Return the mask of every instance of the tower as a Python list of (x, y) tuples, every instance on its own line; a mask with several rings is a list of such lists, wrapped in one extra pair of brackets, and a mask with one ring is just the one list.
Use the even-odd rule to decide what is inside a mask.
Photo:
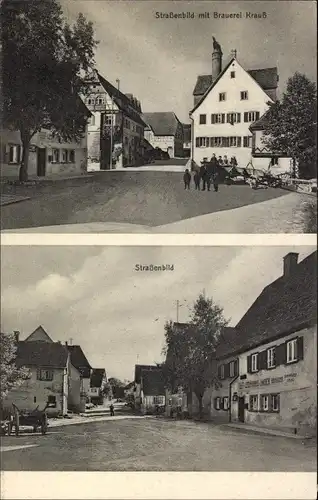
[(212, 37), (213, 38), (213, 42), (212, 63), (212, 79), (213, 81), (218, 77), (222, 70), (222, 57), (223, 55), (221, 47), (214, 37)]

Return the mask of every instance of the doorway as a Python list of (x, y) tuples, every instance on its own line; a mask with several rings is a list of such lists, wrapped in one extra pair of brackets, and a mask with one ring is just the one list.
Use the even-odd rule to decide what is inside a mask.
[(42, 177), (44, 177), (46, 174), (46, 148), (38, 148), (37, 151), (37, 176)]
[(239, 397), (238, 406), (238, 417), (240, 422), (244, 422), (245, 420), (245, 397), (243, 396), (244, 397)]

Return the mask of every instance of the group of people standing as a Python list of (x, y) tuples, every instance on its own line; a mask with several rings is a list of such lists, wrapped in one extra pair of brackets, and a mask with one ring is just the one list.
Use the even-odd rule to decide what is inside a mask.
[[(238, 165), (235, 156), (231, 157), (230, 162), (225, 154), (223, 158), (220, 156), (217, 158), (213, 152), (210, 162), (203, 161), (199, 170), (195, 170), (193, 179), (195, 184), (195, 190), (201, 190), (201, 179), (202, 181), (202, 191), (206, 190), (210, 191), (212, 183), (215, 192), (218, 192), (219, 186), (219, 167), (235, 167)], [(184, 185), (185, 189), (190, 189), (190, 186), (192, 178), (190, 171), (187, 168), (184, 174)]]

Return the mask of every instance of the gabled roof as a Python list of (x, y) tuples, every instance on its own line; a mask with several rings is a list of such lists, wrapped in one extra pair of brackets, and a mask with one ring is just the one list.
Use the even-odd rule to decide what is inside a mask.
[(104, 379), (106, 378), (106, 373), (105, 369), (93, 369), (91, 374), (90, 381), (90, 386), (100, 388)]
[(152, 130), (156, 136), (174, 136), (177, 130), (178, 124), (180, 123), (174, 112), (153, 112), (151, 113), (144, 113), (143, 118), (144, 120)]
[(146, 125), (141, 116), (141, 114), (136, 108), (134, 103), (124, 94), (103, 77), (97, 72), (98, 77), (101, 84), (106, 91), (113, 99), (115, 103), (118, 107), (120, 109), (129, 117), (134, 121), (144, 127)]
[(236, 326), (240, 340), (242, 345), (247, 345), (252, 346), (282, 335), (286, 335), (317, 322), (317, 294), (316, 290), (317, 274), (317, 252), (314, 252), (297, 264), (294, 272), (289, 276), (282, 276), (267, 286), (255, 301)]
[(34, 341), (30, 342), (26, 341), (19, 341), (17, 345), (17, 358), (16, 362), (18, 366), (29, 366), (59, 368), (65, 368), (66, 366), (69, 354), (66, 348), (62, 344), (53, 342), (52, 343), (40, 341)]
[(67, 348), (70, 354), (71, 360), (71, 364), (81, 373), (83, 377), (88, 378), (90, 377), (91, 366), (86, 357), (84, 353), (79, 345), (68, 345)]
[[(247, 72), (265, 92), (271, 90), (276, 89), (278, 84), (278, 78), (277, 67), (272, 68), (268, 68), (251, 70), (247, 70)], [(213, 88), (227, 70), (230, 65), (236, 58), (232, 57), (218, 76), (213, 82), (212, 75), (199, 75), (193, 93), (194, 96), (198, 96), (202, 95), (202, 97), (192, 110), (191, 113), (201, 104), (205, 97)]]
[(144, 370), (158, 370), (158, 367), (155, 365), (135, 365), (135, 377), (134, 381), (139, 384), (141, 380), (141, 371)]
[(142, 387), (144, 395), (154, 395), (152, 396), (161, 395), (165, 395), (165, 388), (164, 375), (161, 369), (155, 370), (142, 370), (141, 373), (142, 383)]
[(32, 342), (36, 341), (47, 342), (52, 343), (53, 341), (49, 335), (47, 333), (44, 328), (40, 325), (24, 340), (27, 342)]

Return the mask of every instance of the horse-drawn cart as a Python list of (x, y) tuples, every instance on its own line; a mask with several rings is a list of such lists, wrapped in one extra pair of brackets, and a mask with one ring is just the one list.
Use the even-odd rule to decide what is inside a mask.
[(13, 403), (13, 414), (8, 426), (8, 434), (10, 435), (14, 426), (15, 430), (15, 435), (18, 436), (20, 431), (20, 427), (33, 427), (33, 432), (37, 432), (38, 429), (40, 429), (42, 435), (46, 435), (48, 428), (48, 419), (46, 411), (47, 405), (43, 410), (39, 410), (39, 407), (33, 410), (21, 410)]

